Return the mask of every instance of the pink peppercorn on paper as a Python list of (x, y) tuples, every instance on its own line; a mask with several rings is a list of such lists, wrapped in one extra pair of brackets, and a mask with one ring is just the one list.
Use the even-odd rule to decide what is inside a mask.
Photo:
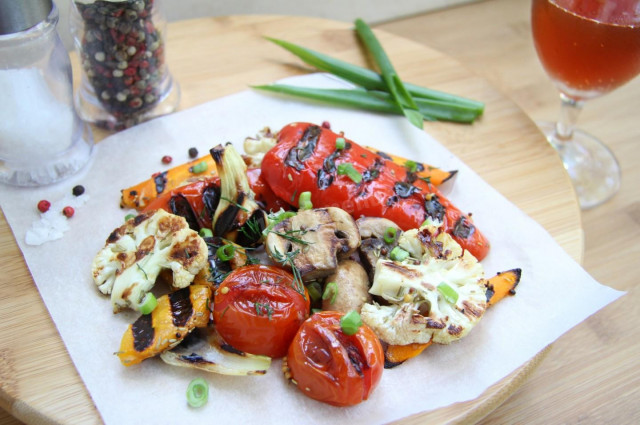
[[(219, 423), (251, 423), (360, 424), (385, 423), (425, 411), (476, 398), (491, 386), (525, 363), (568, 330), (623, 294), (596, 282), (562, 250), (541, 226), (525, 215), (428, 134), (412, 127), (404, 118), (336, 108), (246, 91), (146, 123), (112, 136), (99, 143), (91, 165), (75, 178), (52, 186), (32, 190), (0, 186), (0, 202), (43, 299), (82, 378), (105, 424), (173, 423), (196, 423), (203, 420)], [(243, 140), (269, 125), (274, 131), (293, 121), (330, 122), (333, 130), (344, 132), (349, 139), (409, 158), (460, 171), (449, 198), (464, 211), (473, 211), (475, 222), (492, 243), (492, 250), (483, 263), (487, 276), (518, 266), (524, 272), (517, 293), (492, 308), (466, 338), (448, 346), (433, 346), (418, 357), (394, 369), (385, 370), (380, 384), (368, 401), (351, 408), (335, 408), (307, 398), (282, 377), (280, 360), (274, 360), (267, 375), (247, 377), (226, 376), (170, 366), (155, 358), (131, 367), (123, 367), (115, 355), (126, 327), (136, 316), (132, 313), (113, 314), (109, 298), (100, 293), (91, 279), (91, 262), (112, 230), (121, 225), (127, 212), (119, 207), (120, 191), (149, 177), (152, 173), (169, 168), (159, 160), (165, 155), (173, 156), (175, 165), (188, 160), (187, 149), (196, 146), (202, 155), (219, 143), (232, 142), (241, 152)], [(39, 217), (33, 206), (41, 199), (60, 200), (75, 184), (85, 185), (88, 201), (79, 207), (62, 238), (37, 246), (26, 245), (25, 233)], [(210, 384), (209, 402), (197, 410), (187, 406), (185, 392), (189, 381), (203, 376)], [(287, 83), (308, 86), (343, 86), (323, 73), (289, 79)]]

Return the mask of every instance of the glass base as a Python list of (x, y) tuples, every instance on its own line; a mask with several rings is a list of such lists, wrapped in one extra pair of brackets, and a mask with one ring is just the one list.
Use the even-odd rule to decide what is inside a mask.
[(608, 147), (596, 138), (582, 131), (574, 130), (571, 140), (563, 140), (556, 137), (555, 129), (556, 124), (551, 122), (537, 122), (538, 126), (543, 132), (550, 143), (558, 152), (571, 179), (582, 209), (589, 209), (604, 203), (617, 193), (620, 187), (621, 173), (619, 165), (615, 157)]
[(93, 151), (94, 141), (90, 127), (86, 124), (81, 124), (79, 133), (71, 147), (63, 152), (43, 158), (38, 158), (35, 154), (29, 159), (18, 160), (14, 159), (0, 159), (0, 183), (18, 186), (35, 187), (56, 183), (74, 175), (84, 167), (90, 161)]

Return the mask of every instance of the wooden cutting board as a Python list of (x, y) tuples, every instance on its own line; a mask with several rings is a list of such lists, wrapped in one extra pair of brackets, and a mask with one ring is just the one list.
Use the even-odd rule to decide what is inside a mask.
[[(486, 103), (486, 111), (482, 119), (472, 125), (444, 123), (425, 123), (425, 129), (505, 196), (546, 228), (562, 247), (577, 261), (582, 260), (583, 244), (579, 207), (567, 176), (558, 158), (531, 120), (512, 102), (484, 80), (444, 54), (419, 44), (382, 32), (376, 32), (403, 80), (480, 100)], [(311, 71), (288, 53), (262, 39), (265, 35), (288, 40), (362, 66), (371, 66), (348, 23), (299, 17), (265, 16), (234, 16), (185, 21), (169, 24), (167, 51), (171, 72), (182, 88), (181, 109), (187, 108), (246, 89), (249, 85), (268, 83), (284, 77), (306, 73)], [(101, 423), (100, 418), (71, 361), (25, 265), (22, 256), (3, 215), (0, 222), (0, 324), (0, 406), (25, 423)], [(428, 420), (432, 423), (454, 422), (469, 423), (479, 420), (506, 399), (527, 377), (544, 356), (543, 352), (475, 400), (405, 419), (401, 423), (416, 423)], [(99, 140), (108, 134), (98, 130), (95, 137)]]

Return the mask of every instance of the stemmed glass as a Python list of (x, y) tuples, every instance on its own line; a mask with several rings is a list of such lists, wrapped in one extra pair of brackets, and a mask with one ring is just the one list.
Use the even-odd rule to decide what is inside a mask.
[(613, 196), (620, 188), (620, 168), (612, 152), (598, 139), (575, 128), (579, 113), (585, 101), (609, 92), (634, 78), (640, 71), (640, 0), (532, 0), (531, 18), (533, 39), (540, 62), (560, 92), (561, 116), (557, 123), (538, 123), (548, 140), (558, 152), (572, 181), (582, 208), (587, 209), (601, 204)]

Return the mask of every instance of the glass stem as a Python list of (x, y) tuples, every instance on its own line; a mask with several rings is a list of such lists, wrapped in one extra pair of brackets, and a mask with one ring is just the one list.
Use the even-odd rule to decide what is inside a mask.
[(562, 93), (560, 94), (561, 104), (561, 109), (560, 118), (556, 124), (554, 137), (559, 142), (567, 142), (573, 137), (573, 133), (577, 123), (577, 121), (583, 106), (583, 102), (571, 98)]

